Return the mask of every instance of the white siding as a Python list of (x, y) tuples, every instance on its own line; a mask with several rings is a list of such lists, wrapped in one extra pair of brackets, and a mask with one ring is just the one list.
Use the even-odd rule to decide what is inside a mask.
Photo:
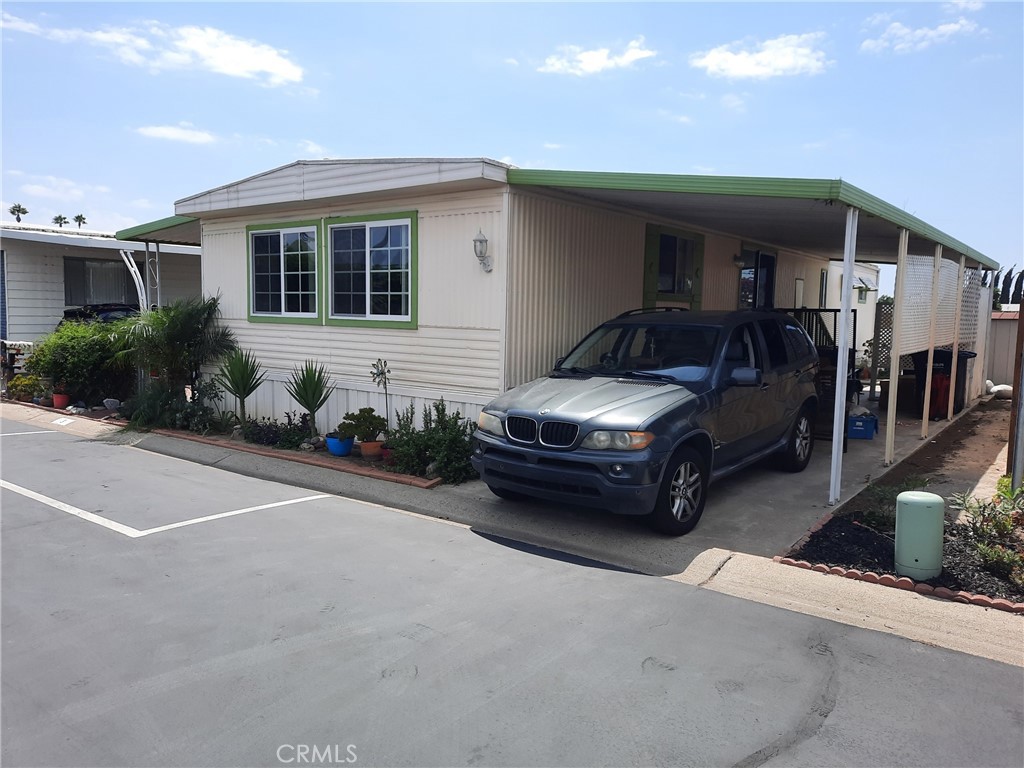
[[(246, 408), (254, 415), (281, 417), (285, 411), (297, 409), (282, 385), (292, 368), (310, 358), (326, 365), (337, 389), (317, 425), (323, 428), (337, 424), (346, 411), (369, 405), (385, 413), (383, 393), (370, 381), (370, 366), (378, 357), (388, 360), (391, 371), (391, 411), (414, 402), (418, 414), (422, 404), (441, 397), (471, 417), (499, 391), (501, 364), (501, 331), (505, 299), (504, 283), (508, 265), (501, 192), (491, 191), (377, 201), (373, 206), (317, 208), (203, 223), (203, 288), (206, 295), (220, 292), (222, 317), (235, 332), (242, 347), (252, 350), (271, 376)], [(252, 224), (309, 220), (409, 211), (418, 211), (418, 329), (404, 329), (248, 322), (245, 226)], [(495, 265), (492, 273), (484, 273), (473, 253), (473, 237), (483, 230)]]
[(582, 335), (611, 316), (642, 305), (645, 223), (641, 218), (522, 192), (511, 193), (509, 259), (510, 263), (505, 388), (509, 388), (548, 372), (556, 358), (565, 354)]
[(64, 299), (63, 256), (53, 247), (38, 243), (5, 240), (4, 244), (7, 272), (8, 335), (10, 340), (33, 341), (52, 331), (63, 316)]
[(704, 268), (701, 309), (710, 310), (731, 310), (737, 308), (739, 293), (739, 271), (733, 260), (733, 256), (740, 254), (741, 244), (740, 239), (709, 235), (705, 237), (704, 258)]
[(177, 300), (201, 295), (201, 257), (197, 255), (174, 254), (160, 253), (160, 288), (161, 301), (165, 305)]

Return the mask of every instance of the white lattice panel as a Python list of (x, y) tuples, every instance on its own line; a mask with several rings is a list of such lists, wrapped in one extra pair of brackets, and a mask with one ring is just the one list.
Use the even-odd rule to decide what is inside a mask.
[(926, 350), (929, 343), (932, 306), (932, 275), (934, 260), (932, 256), (908, 255), (904, 269), (903, 282), (903, 293), (895, 298), (896, 303), (902, 305), (900, 312), (901, 318), (898, 343), (898, 348), (901, 355)]
[(936, 308), (935, 346), (952, 345), (954, 340), (956, 320), (956, 305), (961, 299), (961, 294), (958, 288), (959, 263), (942, 258), (940, 265), (938, 304)]
[(981, 270), (968, 268), (964, 273), (964, 280), (960, 329), (959, 336), (960, 342), (959, 349), (977, 352), (978, 324), (978, 309), (981, 296)]

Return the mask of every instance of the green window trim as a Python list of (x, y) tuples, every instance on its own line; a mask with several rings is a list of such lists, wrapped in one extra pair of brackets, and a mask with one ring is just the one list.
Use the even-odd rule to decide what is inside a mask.
[[(323, 263), (321, 287), (323, 296), (323, 310), (324, 324), (328, 326), (347, 327), (401, 329), (418, 329), (418, 210), (374, 214), (337, 217), (326, 219), (322, 253)], [(388, 320), (378, 316), (361, 318), (357, 317), (336, 317), (331, 315), (330, 302), (332, 290), (333, 270), (331, 264), (330, 234), (333, 227), (378, 222), (383, 221), (409, 221), (409, 317), (398, 320)]]
[[(306, 325), (323, 325), (324, 301), (322, 281), (324, 258), (323, 233), (320, 219), (251, 224), (246, 226), (247, 320), (253, 323), (297, 324)], [(256, 313), (253, 306), (254, 296), (252, 237), (253, 233), (278, 232), (298, 229), (314, 229), (316, 240), (315, 262), (317, 271), (315, 282), (317, 290), (316, 303), (317, 311), (315, 315), (302, 315), (282, 313)]]

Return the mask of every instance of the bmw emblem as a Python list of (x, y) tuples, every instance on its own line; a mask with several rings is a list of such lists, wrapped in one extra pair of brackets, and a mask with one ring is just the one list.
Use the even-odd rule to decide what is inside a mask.
[(539, 411), (539, 415), (546, 415), (550, 413), (550, 409), (546, 408)]

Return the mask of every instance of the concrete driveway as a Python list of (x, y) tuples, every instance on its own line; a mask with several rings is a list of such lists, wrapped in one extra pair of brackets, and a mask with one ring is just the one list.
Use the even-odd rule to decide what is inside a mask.
[[(771, 558), (792, 546), (827, 512), (836, 509), (827, 505), (831, 443), (819, 440), (809, 467), (799, 475), (779, 471), (766, 461), (714, 484), (703, 519), (695, 530), (682, 538), (671, 538), (652, 532), (640, 518), (620, 516), (584, 508), (533, 501), (511, 502), (496, 498), (481, 481), (425, 490), (243, 452), (221, 445), (206, 445), (159, 435), (128, 434), (114, 437), (147, 450), (238, 472), (457, 521), (484, 531), (659, 576), (681, 573), (700, 553), (714, 548)], [(843, 499), (849, 499), (886, 470), (881, 464), (882, 448), (880, 437), (870, 441), (849, 439), (844, 461)], [(897, 437), (897, 459), (905, 457), (923, 444), (912, 425), (902, 427)], [(932, 427), (935, 432), (947, 425), (941, 421)]]
[[(77, 434), (4, 419), (2, 550), (4, 659), (2, 760), (5, 765), (184, 766), (294, 765), (315, 746), (326, 764), (437, 766), (744, 765), (1021, 765), (1020, 668), (660, 579), (603, 568), (477, 535), (472, 529), (299, 488), (213, 468), (87, 438), (91, 425), (73, 422)], [(769, 563), (792, 577), (830, 579)], [(601, 531), (628, 537), (629, 527)], [(585, 518), (557, 517), (565, 526)], [(921, 597), (883, 589), (907, 600)]]

